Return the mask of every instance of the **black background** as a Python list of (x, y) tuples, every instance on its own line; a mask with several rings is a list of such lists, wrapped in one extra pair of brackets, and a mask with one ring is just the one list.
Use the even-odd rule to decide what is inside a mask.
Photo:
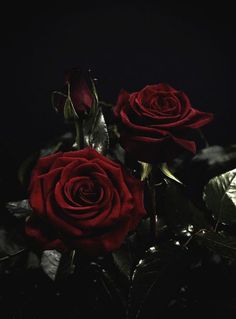
[(63, 122), (51, 108), (50, 91), (62, 87), (64, 70), (73, 67), (91, 68), (98, 80), (98, 92), (101, 99), (114, 103), (121, 88), (131, 91), (139, 90), (147, 84), (165, 82), (187, 93), (194, 107), (215, 114), (215, 121), (203, 130), (211, 144), (220, 144), (227, 145), (235, 142), (235, 76), (234, 53), (235, 35), (233, 31), (233, 6), (229, 2), (219, 3), (177, 1), (109, 2), (100, 1), (95, 3), (58, 4), (16, 4), (9, 2), (6, 7), (1, 8), (1, 111), (0, 139), (4, 176), (8, 170), (14, 171), (23, 159), (65, 129)]
[[(91, 69), (98, 79), (98, 92), (101, 99), (114, 103), (121, 88), (131, 91), (139, 90), (147, 84), (166, 82), (177, 88), (186, 92), (195, 108), (215, 114), (215, 121), (203, 129), (210, 144), (230, 145), (235, 142), (235, 120), (236, 116), (235, 105), (235, 51), (234, 12), (233, 5), (226, 1), (220, 3), (203, 1), (109, 2), (99, 1), (95, 3), (78, 3), (71, 5), (64, 3), (63, 7), (59, 4), (30, 4), (8, 2), (1, 10), (0, 28), (1, 32), (0, 45), (1, 80), (0, 171), (0, 186), (4, 199), (12, 200), (20, 196), (16, 184), (16, 169), (24, 158), (66, 129), (62, 120), (52, 109), (50, 97), (53, 90), (62, 87), (64, 70), (77, 66)], [(53, 311), (54, 303), (58, 305), (57, 296), (52, 303), (50, 297), (54, 292), (46, 278), (36, 277), (42, 287), (38, 296), (29, 311), (49, 308)], [(15, 289), (28, 285), (30, 290), (36, 276), (28, 279), (29, 285), (23, 277), (19, 276), (18, 281), (3, 282), (2, 291), (10, 301)], [(13, 309), (12, 305), (21, 308), (22, 296), (17, 304), (17, 293), (14, 301), (8, 304), (3, 300), (6, 308)], [(214, 271), (209, 280), (215, 283)], [(199, 287), (202, 282), (199, 276)], [(47, 292), (41, 301), (45, 291)]]

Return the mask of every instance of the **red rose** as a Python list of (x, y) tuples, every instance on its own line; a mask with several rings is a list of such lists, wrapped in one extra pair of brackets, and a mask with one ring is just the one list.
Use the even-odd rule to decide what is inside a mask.
[(194, 129), (198, 129), (212, 120), (213, 116), (212, 114), (201, 112), (191, 107), (190, 101), (185, 93), (177, 90), (166, 84), (159, 84), (145, 86), (141, 91), (129, 94), (123, 90), (120, 94), (114, 112), (119, 122), (120, 142), (124, 149), (129, 152), (141, 161), (147, 162), (166, 161), (176, 156), (184, 149), (194, 153), (196, 152), (196, 145), (191, 136)]
[(53, 103), (56, 110), (65, 112), (65, 107), (67, 106), (68, 100), (72, 105), (73, 109), (76, 115), (80, 117), (88, 113), (94, 104), (97, 100), (96, 92), (93, 85), (92, 80), (88, 74), (83, 73), (78, 69), (72, 69), (66, 73), (65, 78), (65, 85), (60, 92), (53, 92)]
[(26, 233), (40, 244), (43, 249), (57, 249), (61, 251), (77, 248), (90, 255), (97, 255), (114, 250), (120, 246), (128, 232), (136, 227), (142, 217), (146, 214), (143, 202), (143, 186), (142, 182), (127, 174), (121, 166), (98, 153), (90, 147), (82, 150), (63, 153), (57, 153), (40, 159), (33, 172), (30, 187), (30, 204), (34, 212), (31, 218), (26, 223)]

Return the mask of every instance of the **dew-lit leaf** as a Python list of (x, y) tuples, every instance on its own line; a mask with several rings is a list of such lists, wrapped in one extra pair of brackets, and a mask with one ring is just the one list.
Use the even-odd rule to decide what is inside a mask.
[(185, 187), (182, 185), (168, 178), (165, 178), (165, 186), (162, 190), (158, 192), (157, 197), (157, 203), (159, 211), (159, 216), (161, 216), (168, 226), (173, 227), (180, 225), (184, 226), (191, 224), (195, 226), (195, 230), (208, 227), (208, 222), (206, 216), (206, 212), (199, 208), (193, 203), (189, 197)]
[(57, 272), (56, 276), (56, 280), (62, 280), (66, 279), (69, 275), (73, 274), (75, 269), (75, 256), (76, 252), (77, 251), (73, 250), (66, 253), (63, 253), (61, 257), (59, 266)]
[(218, 233), (211, 231), (204, 230), (196, 234), (196, 238), (209, 249), (215, 253), (221, 256), (229, 259), (236, 260), (236, 237), (228, 236), (230, 235), (222, 233)]
[(131, 240), (127, 239), (121, 247), (117, 250), (112, 253), (113, 259), (115, 264), (118, 268), (121, 273), (125, 276), (128, 281), (130, 280), (135, 264), (136, 261), (135, 250), (133, 249)]
[(56, 276), (59, 266), (61, 257), (61, 253), (55, 250), (47, 250), (43, 251), (41, 259), (41, 267), (43, 270), (48, 276), (50, 278), (53, 280), (55, 280)]
[(236, 222), (236, 169), (230, 171), (215, 177), (208, 182), (204, 189), (204, 194), (203, 198), (207, 206), (212, 212), (214, 217), (217, 219), (218, 223), (230, 224)]
[(0, 228), (0, 261), (3, 261), (8, 259), (22, 252), (26, 249), (26, 245), (23, 238), (22, 238), (13, 232), (8, 231), (4, 228)]
[(57, 138), (53, 140), (43, 147), (40, 151), (40, 157), (47, 156), (55, 153), (59, 151), (67, 151), (71, 150), (74, 138), (73, 134), (70, 132), (66, 132)]
[(172, 298), (178, 291), (182, 282), (184, 273), (188, 264), (188, 260), (186, 251), (173, 243), (168, 243), (161, 246), (154, 246), (149, 248), (142, 260), (140, 260), (133, 274), (129, 296), (128, 313), (128, 319), (149, 318), (156, 318), (165, 309)]
[(100, 263), (95, 261), (90, 263), (86, 268), (85, 276), (87, 276), (86, 280), (88, 281), (88, 290), (87, 292), (92, 303), (95, 298), (96, 304), (92, 306), (96, 309), (99, 316), (99, 313), (110, 313), (110, 318), (114, 313), (118, 318), (125, 316), (126, 297), (122, 288), (122, 285), (116, 274), (112, 270), (113, 266), (105, 262), (105, 266), (100, 264)]
[(21, 184), (27, 187), (29, 182), (29, 180), (32, 170), (36, 163), (40, 155), (39, 156), (39, 152), (35, 152), (26, 158), (21, 164), (18, 170), (18, 178)]
[(66, 253), (62, 254), (56, 250), (44, 250), (42, 254), (41, 259), (41, 263), (40, 265), (43, 270), (48, 276), (50, 278), (54, 281), (55, 280), (63, 279), (67, 277), (69, 275), (73, 273), (74, 269), (74, 258), (75, 252), (73, 251)]
[(33, 251), (29, 251), (27, 256), (27, 260), (26, 263), (27, 269), (39, 269), (40, 265), (40, 259), (38, 255)]
[(190, 191), (189, 194), (193, 197), (199, 202), (202, 200), (202, 194), (204, 186), (208, 183), (208, 181), (214, 177), (224, 173), (235, 168), (236, 166), (236, 145), (232, 145), (224, 147), (218, 145), (214, 145), (203, 149), (197, 153), (194, 157), (190, 158), (188, 157), (184, 160), (177, 162), (174, 169), (176, 175), (183, 183), (187, 185)]
[[(109, 148), (109, 156), (112, 160), (117, 161), (118, 161), (124, 165), (125, 163), (125, 151), (117, 142), (116, 144)], [(110, 134), (109, 137), (110, 139)]]
[(24, 199), (24, 200), (13, 202), (8, 202), (6, 205), (7, 210), (15, 217), (19, 219), (25, 219), (31, 214), (32, 210), (32, 209), (29, 203), (28, 199)]
[(109, 145), (109, 139), (108, 132), (104, 117), (100, 106), (98, 106), (94, 111), (92, 115), (90, 115), (88, 119), (84, 120), (83, 125), (84, 141), (86, 146), (89, 146), (93, 148), (100, 153), (105, 154)]
[(18, 178), (22, 185), (26, 187), (28, 187), (31, 174), (33, 169), (36, 164), (37, 160), (41, 157), (50, 155), (55, 153), (59, 151), (70, 151), (74, 142), (74, 137), (72, 133), (71, 132), (67, 132), (59, 136), (48, 143), (38, 151), (32, 154), (23, 161), (20, 166), (18, 172)]
[(18, 229), (7, 229), (1, 226), (0, 231), (0, 273), (8, 273), (14, 271), (14, 270), (19, 268), (24, 267), (28, 249), (25, 239), (21, 233), (16, 230)]

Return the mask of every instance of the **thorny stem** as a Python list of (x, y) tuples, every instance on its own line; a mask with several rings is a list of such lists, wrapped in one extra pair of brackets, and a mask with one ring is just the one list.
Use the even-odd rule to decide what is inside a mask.
[(158, 234), (158, 222), (159, 222), (157, 214), (157, 201), (156, 186), (156, 182), (154, 178), (154, 168), (152, 165), (151, 169), (151, 173), (149, 176), (149, 182), (150, 198), (151, 202), (150, 217), (150, 225), (151, 241), (152, 243), (156, 243), (156, 241)]
[(194, 237), (202, 233), (203, 234), (208, 230), (205, 229), (201, 229), (195, 233), (184, 243), (183, 247), (187, 248), (187, 247)]
[(150, 224), (151, 240), (154, 244), (156, 241), (156, 240), (158, 233), (157, 229), (158, 227), (157, 207), (157, 201), (156, 194), (156, 190), (154, 185), (151, 185), (150, 191), (151, 193), (151, 198), (152, 208), (150, 214)]

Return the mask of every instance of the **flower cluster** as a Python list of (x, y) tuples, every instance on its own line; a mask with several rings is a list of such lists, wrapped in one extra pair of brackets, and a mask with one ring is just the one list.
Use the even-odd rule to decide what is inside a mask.
[[(66, 73), (62, 88), (52, 93), (53, 107), (66, 122), (66, 131), (23, 162), (18, 172), (25, 196), (21, 201), (6, 202), (6, 225), (0, 225), (0, 274), (8, 281), (11, 273), (23, 280), (30, 277), (31, 285), (19, 284), (8, 290), (16, 294), (17, 306), (10, 317), (31, 318), (51, 318), (47, 311), (49, 307), (53, 316), (67, 318), (108, 318), (127, 319), (191, 317), (192, 313), (201, 319), (205, 309), (211, 318), (213, 309), (225, 316), (225, 308), (235, 316), (235, 297), (234, 287), (236, 280), (236, 216), (236, 145), (223, 146), (217, 145), (209, 146), (201, 128), (212, 121), (214, 115), (199, 110), (192, 106), (189, 99), (185, 93), (165, 83), (146, 85), (143, 89), (131, 93), (121, 90), (114, 105), (100, 99), (91, 73), (74, 69)], [(46, 306), (41, 315), (41, 299)], [(40, 304), (39, 312), (35, 313), (35, 304)], [(42, 276), (47, 276), (55, 282), (44, 280)], [(210, 295), (213, 303), (207, 304)]]
[[(143, 182), (131, 175), (127, 170), (125, 166), (99, 153), (93, 148), (90, 142), (85, 149), (77, 140), (77, 150), (63, 153), (59, 152), (39, 159), (32, 175), (29, 191), (30, 204), (33, 210), (33, 214), (29, 219), (26, 225), (26, 233), (37, 242), (44, 249), (56, 249), (63, 251), (70, 249), (78, 249), (86, 254), (98, 255), (118, 249), (129, 232), (135, 229), (142, 218), (147, 215), (144, 203), (144, 191)], [(185, 150), (193, 154), (197, 151), (191, 132), (212, 121), (212, 114), (201, 112), (192, 107), (186, 94), (173, 88), (166, 84), (162, 84), (148, 85), (141, 90), (130, 94), (123, 90), (120, 93), (113, 111), (119, 134), (119, 142), (124, 150), (138, 161), (157, 164), (171, 160)], [(80, 129), (80, 134), (84, 134), (82, 126), (89, 126), (98, 125), (93, 120), (99, 108), (97, 96), (93, 82), (91, 78), (87, 79), (77, 70), (73, 70), (66, 74), (65, 85), (62, 91), (55, 94), (55, 109), (64, 112), (69, 120), (79, 121)]]

